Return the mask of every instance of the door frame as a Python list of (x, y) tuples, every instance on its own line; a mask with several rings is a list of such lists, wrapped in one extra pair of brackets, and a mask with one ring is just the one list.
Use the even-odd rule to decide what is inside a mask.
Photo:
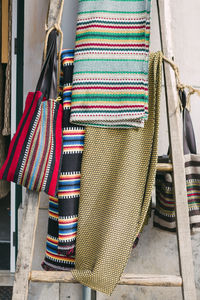
[[(24, 0), (12, 0), (12, 29), (11, 58), (12, 62), (11, 67), (11, 139), (16, 131), (16, 129), (22, 115), (23, 109), (23, 73), (24, 51)], [(11, 198), (10, 196), (11, 205), (10, 242), (11, 240), (10, 249), (10, 272), (15, 272), (15, 266), (17, 254), (18, 244), (18, 208), (22, 200), (22, 188), (11, 182)]]

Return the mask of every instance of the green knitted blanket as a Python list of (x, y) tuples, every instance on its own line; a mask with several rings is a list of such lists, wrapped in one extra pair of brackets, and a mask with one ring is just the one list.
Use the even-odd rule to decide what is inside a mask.
[(148, 116), (148, 70), (149, 48), (150, 26), (150, 16), (151, 0), (79, 0), (79, 11), (78, 15), (76, 39), (74, 68), (71, 113), (71, 122), (78, 124), (102, 127), (124, 128), (137, 127), (144, 127), (144, 121)]

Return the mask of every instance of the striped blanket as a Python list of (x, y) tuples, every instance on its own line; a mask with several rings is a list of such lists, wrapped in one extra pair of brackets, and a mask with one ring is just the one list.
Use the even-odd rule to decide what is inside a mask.
[(87, 125), (102, 127), (116, 127), (120, 128), (139, 127), (144, 127), (144, 122), (148, 117), (148, 68), (149, 48), (150, 26), (150, 13), (151, 1), (149, 0), (85, 0), (79, 0), (79, 6), (76, 39), (72, 97), (71, 116), (70, 118), (73, 123)]
[(49, 202), (49, 217), (47, 241), (45, 258), (42, 265), (45, 270), (66, 270), (74, 267), (75, 244), (77, 231), (78, 211), (80, 188), (80, 171), (83, 147), (84, 139), (84, 128), (70, 124), (69, 119), (70, 114), (72, 81), (73, 63), (74, 50), (63, 50), (61, 56), (62, 60), (62, 64), (60, 91), (63, 101), (63, 156), (61, 172), (58, 184), (58, 198), (50, 197)]

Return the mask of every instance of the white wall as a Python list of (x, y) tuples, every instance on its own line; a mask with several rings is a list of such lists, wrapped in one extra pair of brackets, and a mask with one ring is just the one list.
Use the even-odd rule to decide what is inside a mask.
[[(174, 53), (175, 61), (178, 65), (180, 70), (181, 81), (195, 86), (200, 88), (200, 41), (199, 36), (200, 20), (199, 16), (200, 8), (200, 1), (177, 0), (171, 1), (172, 13), (172, 27), (174, 43)], [(179, 270), (178, 266), (177, 247), (176, 236), (153, 228), (151, 219), (141, 236), (140, 242), (138, 246), (133, 252), (127, 267), (127, 272), (144, 273), (178, 274)], [(44, 24), (48, 2), (47, 0), (34, 0), (36, 1), (25, 0), (25, 20), (24, 89), (25, 94), (30, 90), (34, 90), (40, 69), (41, 60), (44, 36)], [(125, 287), (119, 286), (110, 298), (98, 292), (97, 300), (117, 300), (121, 299), (132, 300), (181, 300), (181, 293), (179, 288), (161, 288)], [(41, 300), (48, 298), (50, 300), (61, 299), (81, 300), (81, 289), (79, 285), (39, 284), (41, 285), (32, 284), (29, 297), (30, 300), (36, 299)], [(64, 16), (62, 24), (65, 36), (64, 43), (64, 48), (71, 48), (74, 43), (76, 16), (76, 12), (78, 0), (67, 0), (65, 3)], [(40, 264), (44, 256), (47, 225), (47, 212), (43, 208), (40, 213), (40, 221), (37, 233), (37, 237), (36, 250), (34, 260), (34, 268), (40, 269)], [(159, 147), (159, 154), (166, 153), (168, 147), (164, 91), (162, 95), (160, 132)], [(151, 50), (154, 51), (160, 50), (160, 45), (156, 6), (156, 0), (152, 0), (153, 4), (152, 15), (151, 44)], [(196, 234), (192, 239), (198, 294), (200, 300), (200, 235)], [(192, 99), (192, 114), (199, 152), (200, 152), (200, 129), (199, 125), (200, 99), (195, 96)], [(42, 203), (42, 207), (47, 206), (48, 199), (44, 197)]]
[(73, 49), (74, 47), (75, 42), (76, 24), (77, 16), (78, 4), (78, 0), (66, 0), (65, 3), (63, 13), (62, 23), (62, 27), (64, 34), (64, 41), (63, 45), (65, 49)]
[[(45, 29), (45, 22), (49, 0), (33, 0), (35, 1), (25, 0), (25, 20), (24, 43), (24, 100), (29, 90), (30, 91), (34, 91), (38, 78), (40, 71), (42, 59), (42, 54), (44, 45)], [(64, 48), (74, 48), (76, 25), (76, 14), (78, 6), (78, 0), (66, 0), (64, 6), (62, 22), (62, 26), (64, 33), (64, 42), (63, 44)]]

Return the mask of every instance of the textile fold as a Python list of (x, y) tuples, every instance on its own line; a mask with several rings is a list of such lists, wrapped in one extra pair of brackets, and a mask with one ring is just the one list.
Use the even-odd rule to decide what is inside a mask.
[(85, 140), (82, 164), (81, 169), (81, 187), (80, 196), (78, 229), (76, 245), (75, 270), (72, 271), (74, 277), (81, 283), (94, 289), (107, 294), (111, 294), (119, 280), (126, 265), (134, 242), (142, 228), (147, 214), (150, 202), (152, 188), (156, 172), (159, 119), (161, 83), (162, 54), (158, 52), (150, 55), (149, 72), (149, 117), (143, 128), (137, 129), (109, 129), (87, 126), (85, 130)]
[(150, 16), (151, 0), (133, 0), (125, 1), (121, 0), (113, 1), (104, 1), (100, 0), (90, 1), (85, 1), (79, 0), (79, 7), (76, 38), (73, 83), (71, 114), (70, 121), (76, 124), (104, 127), (119, 128), (144, 127), (144, 122), (148, 117), (148, 71), (149, 49), (150, 25)]
[(49, 198), (49, 210), (48, 233), (47, 238), (45, 259), (42, 265), (45, 270), (67, 270), (74, 267), (75, 244), (76, 240), (78, 215), (78, 211), (80, 188), (80, 175), (81, 163), (84, 140), (84, 128), (82, 127), (70, 124), (69, 120), (71, 101), (72, 77), (73, 68), (74, 52), (73, 50), (63, 50), (61, 54), (61, 71), (62, 69), (60, 80), (60, 96), (62, 97), (63, 105), (63, 117), (62, 130), (63, 150), (63, 154), (61, 172), (58, 183), (58, 198), (52, 197)]

